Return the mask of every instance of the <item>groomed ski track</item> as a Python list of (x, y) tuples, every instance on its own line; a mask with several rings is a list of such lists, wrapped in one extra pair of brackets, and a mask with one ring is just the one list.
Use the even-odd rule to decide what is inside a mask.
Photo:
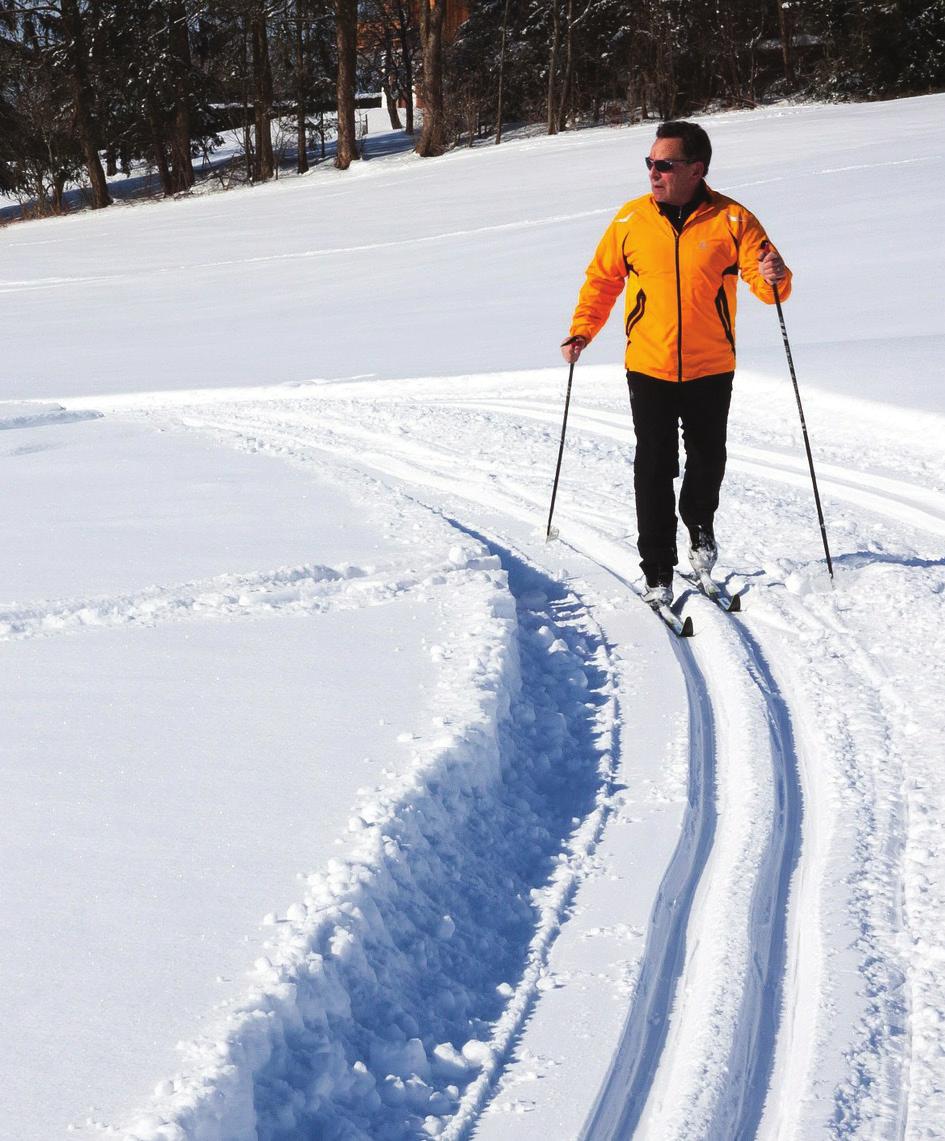
[[(688, 801), (675, 850), (660, 883), (623, 1028), (607, 1076), (585, 1120), (582, 1141), (635, 1137), (711, 1139), (858, 1136), (868, 1120), (881, 1137), (906, 1137), (910, 1056), (904, 965), (897, 957), (893, 932), (901, 927), (903, 902), (892, 883), (904, 840), (897, 820), (883, 818), (873, 787), (830, 788), (820, 765), (825, 748), (852, 760), (857, 755), (859, 725), (886, 741), (887, 769), (873, 778), (896, 785), (896, 748), (880, 702), (842, 711), (823, 701), (823, 680), (836, 670), (866, 693), (877, 679), (859, 640), (829, 608), (810, 530), (810, 573), (799, 584), (777, 582), (776, 569), (727, 580), (731, 590), (745, 590), (746, 614), (730, 617), (691, 590), (681, 592), (697, 631), (689, 644), (666, 635), (665, 654), (674, 655), (685, 684), (689, 709)], [(549, 473), (536, 465), (552, 454), (559, 409), (538, 394), (498, 396), (494, 380), (482, 377), (483, 398), (469, 396), (477, 378), (467, 378), (453, 400), (431, 381), (395, 383), (382, 395), (374, 385), (335, 384), (294, 391), (165, 395), (95, 403), (108, 414), (142, 417), (160, 427), (207, 433), (225, 445), (273, 454), (377, 495), (392, 494), (446, 518), (463, 538), (482, 540), (510, 573), (555, 580), (555, 551), (539, 541)], [(563, 545), (582, 566), (575, 594), (592, 619), (604, 594), (634, 591), (635, 556), (628, 540), (630, 418), (604, 401), (575, 409), (558, 519)], [(945, 535), (945, 498), (906, 480), (860, 471), (842, 456), (819, 466), (823, 494), (834, 505), (847, 502), (909, 530)], [(468, 1086), (443, 1137), (474, 1136), (538, 996), (542, 959), (566, 913), (579, 877), (558, 896), (559, 918), (542, 932), (498, 1031), (501, 1061)], [(775, 486), (787, 500), (781, 523), (793, 535), (804, 527), (806, 478), (803, 462), (758, 439), (730, 448), (730, 496), (743, 486)], [(831, 965), (814, 924), (829, 891), (841, 898), (852, 930), (848, 959)], [(832, 865), (890, 881), (889, 890), (874, 894), (824, 881), (828, 849)], [(594, 838), (607, 826), (611, 793), (604, 773), (592, 815)], [(855, 816), (841, 835), (830, 816), (841, 803)], [(815, 668), (788, 647), (796, 635), (815, 653)], [(842, 980), (851, 964), (870, 981), (864, 990)], [(857, 572), (864, 557), (840, 551), (839, 564)], [(824, 1025), (827, 1007), (843, 1012), (835, 1026)], [(870, 830), (854, 827), (869, 816)]]

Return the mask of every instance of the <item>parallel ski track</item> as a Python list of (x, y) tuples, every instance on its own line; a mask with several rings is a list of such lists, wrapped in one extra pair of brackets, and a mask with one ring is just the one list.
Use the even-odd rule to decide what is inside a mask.
[[(710, 620), (733, 623), (744, 654), (747, 674), (764, 701), (770, 739), (771, 778), (775, 789), (775, 814), (755, 879), (751, 908), (751, 959), (725, 1070), (726, 1078), (705, 1136), (706, 1141), (741, 1141), (755, 1136), (762, 1118), (774, 1063), (785, 985), (789, 893), (800, 852), (803, 815), (800, 779), (788, 704), (779, 691), (758, 643), (736, 620), (713, 614), (711, 603), (700, 607), (700, 625)], [(676, 645), (690, 703), (690, 776), (689, 803), (678, 846), (665, 874), (652, 912), (640, 980), (608, 1075), (585, 1124), (580, 1141), (608, 1141), (632, 1137), (640, 1122), (664, 1047), (673, 1000), (684, 966), (684, 950), (694, 934), (687, 931), (692, 904), (716, 830), (717, 818), (712, 792), (716, 777), (715, 719), (710, 698), (711, 682), (698, 667), (687, 647)]]
[(790, 890), (801, 851), (804, 812), (798, 760), (789, 707), (774, 678), (759, 644), (740, 622), (736, 628), (745, 651), (752, 680), (764, 699), (770, 738), (775, 804), (773, 827), (759, 865), (751, 908), (752, 967), (747, 976), (737, 1033), (732, 1044), (728, 1073), (736, 1076), (719, 1101), (709, 1137), (737, 1141), (754, 1137), (762, 1120), (775, 1059), (784, 996), (788, 949), (788, 914)]
[[(691, 726), (690, 803), (680, 844), (667, 870), (655, 905), (637, 992), (611, 1074), (584, 1133), (587, 1139), (628, 1136), (639, 1120), (661, 1058), (674, 997), (683, 970), (688, 916), (714, 840), (716, 821), (712, 790), (715, 778), (715, 732), (710, 693), (714, 685), (728, 685), (727, 679), (705, 677), (686, 647), (676, 647), (689, 694)], [(736, 1033), (731, 1041), (724, 1085), (717, 1102), (712, 1138), (753, 1137), (761, 1117), (773, 1065), (784, 982), (788, 893), (800, 846), (802, 799), (788, 711), (758, 644), (744, 631), (740, 632), (742, 651), (757, 700), (762, 701), (770, 730), (771, 771), (779, 802), (774, 827), (768, 836), (752, 899), (752, 965), (745, 978)], [(256, 419), (239, 408), (227, 415), (217, 406), (209, 416), (186, 417), (191, 426), (215, 431), (254, 448), (268, 447), (295, 459), (328, 454), (358, 468), (458, 496), (523, 521), (534, 521), (533, 503), (512, 500), (493, 486), (472, 486), (448, 474), (450, 464), (442, 449), (411, 440), (400, 445), (388, 436), (336, 418), (320, 408), (317, 423), (292, 424), (280, 408), (277, 422)], [(624, 581), (625, 552), (611, 556), (612, 543), (584, 527), (585, 539), (575, 538), (575, 548)], [(733, 621), (707, 603), (699, 621), (728, 624)]]
[[(945, 496), (935, 490), (888, 477), (844, 468), (818, 460), (817, 468), (818, 480), (823, 491), (841, 499), (939, 536), (945, 536)], [(810, 475), (803, 456), (791, 456), (765, 449), (728, 444), (729, 469), (807, 489), (810, 485)], [(578, 407), (573, 408), (569, 417), (570, 425), (616, 441), (633, 444), (633, 435), (628, 415)], [(560, 424), (560, 409), (551, 403), (479, 400), (450, 402), (449, 407), (517, 415), (539, 423)]]
[(632, 1137), (640, 1119), (664, 1049), (674, 995), (685, 964), (686, 935), (694, 899), (716, 834), (717, 814), (713, 792), (716, 775), (715, 720), (705, 684), (687, 648), (677, 647), (689, 701), (689, 770), (687, 804), (678, 843), (662, 879), (649, 921), (648, 934), (635, 992), (609, 1072), (581, 1132), (581, 1141)]

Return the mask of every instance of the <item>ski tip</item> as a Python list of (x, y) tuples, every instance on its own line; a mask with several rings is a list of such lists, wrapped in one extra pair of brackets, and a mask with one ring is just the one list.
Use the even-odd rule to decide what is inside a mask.
[(694, 634), (694, 629), (691, 616), (686, 616), (683, 622), (681, 634), (682, 637), (692, 637)]
[(730, 612), (734, 613), (741, 612), (742, 607), (741, 604), (741, 594), (736, 594), (731, 597), (730, 604), (728, 608)]

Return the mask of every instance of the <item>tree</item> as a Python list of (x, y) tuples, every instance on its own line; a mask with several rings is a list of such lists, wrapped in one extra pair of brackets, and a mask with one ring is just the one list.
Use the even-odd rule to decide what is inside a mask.
[(191, 83), (192, 63), (188, 31), (188, 16), (183, 0), (170, 0), (167, 4), (167, 59), (173, 93), (173, 128), (171, 134), (171, 167), (173, 174), (174, 190), (178, 192), (192, 188), (195, 180), (192, 162), (192, 119), (191, 112), (192, 98)]
[(405, 102), (405, 131), (409, 136), (414, 134), (414, 79), (415, 75), (414, 58), (416, 50), (417, 29), (412, 20), (412, 7), (408, 0), (392, 0), (391, 7), (394, 15), (396, 30), (396, 37), (399, 43), (399, 53), (401, 84), (401, 95)]
[(251, 43), (253, 82), (253, 101), (255, 136), (254, 181), (266, 181), (273, 177), (275, 170), (271, 125), (273, 108), (273, 79), (270, 59), (266, 7), (264, 3), (253, 3), (247, 13), (248, 37)]
[(551, 33), (549, 41), (549, 57), (547, 70), (548, 82), (547, 105), (547, 134), (554, 135), (558, 130), (556, 87), (560, 41), (560, 5), (559, 0), (550, 0), (551, 24)]
[(62, 73), (51, 66), (51, 44), (59, 41), (51, 32), (32, 18), (33, 13), (20, 11), (0, 13), (0, 192), (35, 198), (36, 213), (61, 213), (65, 185), (79, 177), (83, 168), (82, 159), (71, 125), (71, 89)]
[(296, 127), (297, 149), (297, 172), (303, 175), (309, 168), (307, 153), (307, 122), (306, 107), (307, 73), (305, 51), (305, 29), (306, 7), (305, 0), (296, 0), (295, 8), (294, 45), (294, 57), (296, 88)]
[(125, 165), (131, 157), (149, 157), (159, 173), (163, 192), (170, 195), (191, 189), (195, 181), (192, 158), (195, 138), (205, 137), (207, 128), (196, 126), (205, 113), (200, 92), (202, 86), (193, 63), (190, 41), (191, 16), (184, 0), (107, 0), (103, 8), (100, 60), (96, 78), (102, 110), (102, 131), (113, 171), (116, 151), (122, 155)]
[(793, 41), (795, 21), (795, 5), (789, 0), (783, 0), (777, 4), (778, 16), (778, 23), (785, 82), (788, 86), (793, 85), (795, 77), (794, 64)]
[(338, 132), (335, 166), (343, 170), (347, 169), (352, 161), (359, 157), (356, 137), (355, 106), (357, 86), (357, 47), (358, 19), (357, 0), (335, 0), (338, 59), (337, 78), (337, 98)]
[[(50, 9), (58, 18), (61, 43), (54, 59), (68, 76), (71, 88), (73, 124), (91, 188), (93, 210), (111, 205), (104, 171), (99, 154), (100, 141), (94, 111), (95, 95), (88, 62), (91, 55), (87, 36), (86, 15), (80, 7), (79, 0), (61, 0), (57, 9)], [(93, 7), (87, 18), (93, 24), (98, 13)]]
[(435, 156), (443, 153), (447, 144), (445, 115), (443, 29), (446, 0), (420, 0), (420, 18), (419, 22), (422, 62), (423, 124), (416, 150), (421, 157)]
[(505, 68), (507, 56), (507, 46), (510, 0), (505, 0), (503, 11), (501, 27), (496, 119), (496, 137), (495, 141), (497, 145), (501, 143), (502, 136), (504, 105), (504, 88)]

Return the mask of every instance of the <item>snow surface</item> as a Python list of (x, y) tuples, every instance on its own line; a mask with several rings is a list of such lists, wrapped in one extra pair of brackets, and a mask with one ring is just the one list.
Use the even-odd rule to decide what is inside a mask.
[(730, 618), (676, 580), (697, 636), (681, 643), (636, 601), (630, 429), (616, 319), (577, 368), (554, 544), (543, 539), (566, 377), (556, 357), (585, 263), (612, 210), (641, 187), (652, 126), (517, 139), (424, 163), (373, 134), (374, 157), (343, 175), (327, 167), (270, 186), (11, 226), (2, 231), (3, 376), (0, 380), (0, 522), (7, 540), (0, 593), (3, 994), (1, 1137), (17, 1141), (104, 1135), (146, 1141), (342, 1138), (875, 1138), (940, 1138), (945, 1114), (942, 954), (945, 664), (935, 642), (945, 590), (944, 314), (933, 284), (945, 241), (932, 224), (945, 174), (945, 97), (882, 104), (788, 107), (710, 117), (714, 185), (755, 209), (795, 270), (796, 290), (785, 311), (814, 448), (837, 576), (827, 580), (794, 398), (774, 313), (743, 294), (728, 477), (719, 519), (722, 581), (743, 595), (744, 615)]

